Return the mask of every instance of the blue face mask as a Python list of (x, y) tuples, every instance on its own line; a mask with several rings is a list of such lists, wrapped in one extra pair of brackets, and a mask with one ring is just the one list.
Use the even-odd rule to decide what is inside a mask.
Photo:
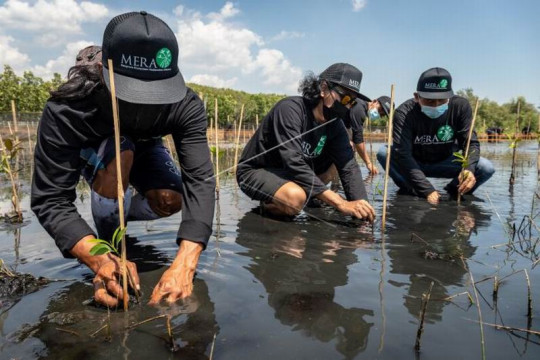
[(371, 108), (373, 109), (369, 109), (369, 116), (370, 120), (375, 120), (380, 119), (380, 115), (377, 109)]
[(424, 114), (432, 119), (434, 119), (438, 118), (444, 114), (448, 109), (448, 103), (435, 107), (433, 107), (421, 105), (421, 110)]

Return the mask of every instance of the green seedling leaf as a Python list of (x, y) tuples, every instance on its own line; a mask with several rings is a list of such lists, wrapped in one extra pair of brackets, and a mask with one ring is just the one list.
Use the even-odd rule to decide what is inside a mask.
[(107, 253), (111, 252), (112, 248), (111, 250), (110, 245), (100, 244), (98, 244), (91, 248), (90, 253), (92, 256), (99, 255), (107, 254)]
[(124, 238), (127, 228), (121, 230), (118, 227), (113, 236), (112, 242), (113, 246), (116, 250), (117, 253), (119, 253), (118, 249), (122, 239)]
[(6, 149), (10, 152), (12, 151), (14, 147), (14, 143), (13, 140), (12, 140), (8, 138), (9, 139), (4, 139), (4, 143), (6, 147)]

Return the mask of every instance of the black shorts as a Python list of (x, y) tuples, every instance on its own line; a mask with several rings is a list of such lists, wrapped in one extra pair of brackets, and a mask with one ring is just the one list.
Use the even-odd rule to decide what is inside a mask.
[[(129, 137), (121, 136), (121, 151), (130, 150), (134, 151), (134, 162), (129, 176), (130, 182), (139, 193), (144, 194), (149, 190), (154, 189), (167, 189), (176, 191), (182, 194), (182, 182), (180, 172), (170, 154), (168, 150), (163, 144), (161, 139), (155, 139), (133, 142)], [(115, 158), (114, 137), (110, 137), (97, 146), (83, 149), (81, 152), (81, 157), (86, 163), (82, 173), (87, 182), (91, 185), (98, 170), (105, 168), (109, 162)]]

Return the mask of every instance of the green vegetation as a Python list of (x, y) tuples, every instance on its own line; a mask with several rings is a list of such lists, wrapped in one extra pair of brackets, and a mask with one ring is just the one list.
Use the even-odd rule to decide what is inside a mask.
[[(187, 85), (200, 95), (206, 105), (208, 119), (214, 118), (214, 99), (218, 98), (218, 115), (220, 127), (225, 128), (239, 118), (242, 104), (244, 107), (244, 117), (243, 122), (246, 128), (250, 128), (255, 125), (257, 114), (260, 122), (263, 116), (269, 111), (274, 104), (285, 96), (280, 94), (251, 94), (241, 91), (205, 86), (191, 83)], [(15, 99), (18, 112), (40, 112), (49, 96), (49, 90), (57, 88), (64, 80), (60, 74), (55, 73), (52, 80), (46, 81), (36, 76), (30, 71), (25, 71), (22, 77), (16, 75), (11, 66), (5, 65), (3, 73), (0, 73), (0, 112), (11, 112), (10, 101)], [(535, 132), (538, 128), (538, 113), (533, 104), (527, 103), (523, 96), (519, 96), (502, 105), (485, 98), (480, 101), (476, 129), (478, 133), (483, 133), (487, 127), (503, 127), (506, 133), (513, 132), (518, 101), (521, 105), (520, 126), (522, 128), (530, 125)], [(470, 88), (459, 90), (457, 94), (468, 99), (473, 108), (477, 97)], [(386, 117), (373, 122), (373, 126), (385, 126), (387, 119)]]

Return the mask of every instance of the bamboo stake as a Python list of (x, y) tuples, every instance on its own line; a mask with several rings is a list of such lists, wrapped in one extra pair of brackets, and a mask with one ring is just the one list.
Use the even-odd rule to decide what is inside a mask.
[(520, 105), (520, 101), (518, 99), (517, 108), (517, 115), (516, 122), (514, 145), (513, 149), (512, 162), (510, 180), (509, 178), (510, 185), (513, 185), (515, 181), (515, 170), (516, 166), (515, 166), (517, 155), (517, 143), (519, 128)]
[(509, 331), (517, 331), (524, 332), (530, 334), (540, 335), (540, 331), (531, 330), (518, 328), (501, 325), (488, 323), (483, 323), (483, 325), (485, 325), (493, 327), (500, 330), (501, 329)]
[(238, 163), (238, 153), (240, 137), (240, 131), (242, 124), (244, 109), (244, 104), (242, 104), (241, 108), (241, 112), (239, 122), (237, 134), (235, 149), (234, 167), (234, 171), (236, 174), (236, 171)]
[(17, 133), (18, 129), (18, 124), (16, 111), (15, 100), (11, 100), (12, 114), (14, 129), (15, 133)]
[[(479, 107), (479, 100), (477, 97), (476, 101), (474, 113), (470, 127), (467, 140), (466, 149), (464, 155), (464, 159), (468, 160), (470, 144), (470, 142), (474, 128), (475, 123), (478, 109)], [(461, 195), (458, 191), (457, 200), (457, 204), (460, 205), (461, 203)], [(462, 171), (464, 170), (463, 168)]]
[[(260, 115), (256, 114), (256, 128), (260, 127), (259, 126), (259, 116)], [(540, 119), (539, 121), (539, 129), (540, 127)]]
[(393, 123), (394, 109), (394, 84), (392, 84), (391, 89), (391, 104), (390, 113), (388, 121), (388, 129), (387, 154), (385, 170), (384, 186), (383, 203), (383, 209), (381, 230), (383, 233), (385, 229), (386, 218), (386, 214), (387, 192), (389, 173), (390, 167), (391, 149), (392, 143)]
[(219, 146), (218, 133), (219, 129), (218, 106), (218, 101), (215, 97), (215, 143), (216, 159), (215, 163), (216, 167), (216, 218), (217, 225), (216, 223), (216, 244), (217, 252), (218, 256), (221, 256), (219, 244), (220, 232), (221, 228), (220, 221), (221, 214), (220, 203), (220, 179), (219, 156)]
[(213, 358), (213, 356), (215, 344), (217, 333), (215, 333), (213, 339), (210, 351), (209, 360), (212, 360)]
[(532, 303), (531, 288), (530, 279), (528, 273), (526, 269), (523, 270), (526, 278), (528, 290), (527, 313), (528, 320), (531, 321), (532, 317)]
[[(116, 173), (117, 171), (117, 195), (119, 210), (119, 214), (120, 230), (124, 230), (125, 226), (124, 213), (124, 191), (122, 179), (121, 157), (120, 146), (120, 132), (119, 117), (115, 89), (113, 65), (112, 59), (108, 59), (108, 65), (110, 86), (114, 125), (115, 143)], [(128, 303), (129, 299), (128, 292), (127, 266), (126, 251), (126, 245), (125, 234), (121, 240), (121, 264), (123, 288), (123, 303), (124, 311), (128, 311)]]
[(425, 313), (426, 313), (428, 303), (430, 299), (431, 293), (434, 283), (433, 281), (432, 281), (429, 288), (427, 293), (423, 295), (422, 308), (421, 307), (420, 320), (419, 327), (418, 327), (415, 346), (415, 349), (418, 353), (420, 350), (420, 344), (421, 338), (424, 328)]

